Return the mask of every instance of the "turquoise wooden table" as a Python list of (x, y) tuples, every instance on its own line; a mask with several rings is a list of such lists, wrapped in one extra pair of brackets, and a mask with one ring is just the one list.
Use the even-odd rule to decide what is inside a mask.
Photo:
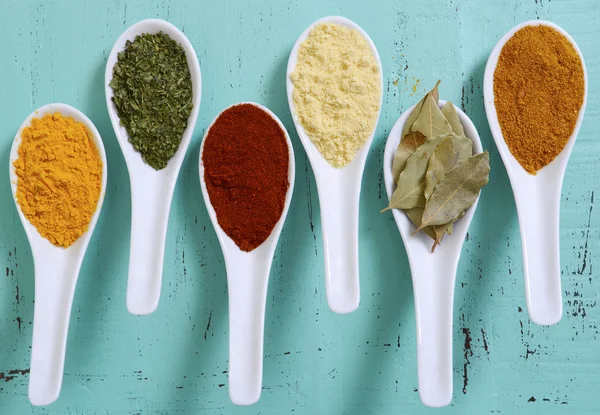
[[(599, 245), (600, 217), (595, 204), (599, 198), (600, 58), (598, 49), (600, 5), (595, 0), (427, 1), (418, 2), (309, 0), (289, 2), (217, 1), (12, 1), (0, 0), (0, 272), (0, 414), (327, 414), (422, 414), (435, 412), (421, 405), (417, 392), (415, 322), (410, 275), (404, 248), (390, 213), (378, 213), (387, 203), (382, 181), (382, 155), (387, 134), (398, 116), (440, 78), (442, 98), (455, 101), (471, 116), (491, 157), (492, 170), (489, 184), (484, 190), (460, 261), (454, 312), (454, 401), (437, 414), (525, 414), (600, 413), (600, 364), (598, 332), (600, 282), (594, 273)], [(536, 18), (552, 20), (567, 30), (580, 45), (587, 63), (590, 89), (586, 116), (566, 174), (561, 209), (561, 262), (565, 315), (558, 325), (544, 329), (530, 323), (525, 305), (519, 228), (509, 182), (486, 123), (481, 87), (485, 62), (492, 47), (503, 34), (519, 22)], [(12, 200), (8, 177), (9, 146), (20, 124), (35, 107), (54, 101), (72, 104), (92, 118), (104, 140), (110, 166), (105, 204), (81, 271), (72, 313), (62, 394), (57, 402), (46, 408), (33, 408), (26, 399), (33, 313), (33, 267), (31, 253)], [(225, 270), (220, 249), (201, 196), (197, 168), (200, 142), (208, 123), (226, 106), (241, 100), (252, 100), (267, 106), (281, 118), (291, 134), (297, 161), (296, 184), (292, 203), (272, 268), (267, 308), (263, 396), (257, 405), (235, 408), (227, 393), (227, 303)], [(330, 312), (325, 299), (323, 252), (318, 200), (313, 175), (291, 121), (284, 87), (287, 58), (296, 38), (314, 19), (337, 13), (359, 22), (377, 44), (384, 68), (384, 97), (382, 115), (366, 166), (361, 200), (360, 235), (361, 307), (349, 316)], [(170, 215), (162, 295), (158, 310), (148, 317), (128, 315), (125, 300), (129, 248), (130, 194), (127, 171), (107, 114), (103, 85), (106, 57), (122, 30), (139, 20), (153, 17), (166, 18), (184, 31), (198, 52), (203, 74), (203, 94), (199, 121), (179, 178)]]

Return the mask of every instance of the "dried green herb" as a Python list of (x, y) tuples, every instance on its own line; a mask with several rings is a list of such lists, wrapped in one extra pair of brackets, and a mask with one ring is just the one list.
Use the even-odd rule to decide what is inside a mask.
[(179, 147), (193, 107), (192, 81), (184, 49), (166, 34), (160, 32), (156, 34), (142, 34), (136, 37), (133, 42), (128, 40), (124, 50), (118, 54), (118, 59), (113, 69), (113, 77), (109, 85), (113, 90), (113, 100), (122, 125), (126, 128), (130, 142), (136, 150), (140, 152), (144, 161), (157, 170), (163, 169)]
[(416, 105), (412, 112), (409, 115), (405, 123), (401, 134), (403, 139), (411, 130), (414, 123), (419, 115), (424, 104), (428, 96), (431, 95), (434, 101), (437, 102), (439, 97), (438, 92), (438, 87), (441, 82), (439, 79), (436, 84), (432, 90), (428, 92), (422, 100), (418, 103)]
[(453, 230), (453, 223), (454, 223), (461, 218), (466, 214), (466, 210), (465, 210), (451, 223), (446, 226), (446, 234), (451, 235)]
[(445, 105), (441, 109), (442, 113), (449, 123), (452, 129), (453, 133), (459, 136), (465, 136), (464, 130), (454, 106), (450, 101), (447, 101)]
[(468, 138), (464, 136), (458, 136), (453, 134), (453, 144), (458, 153), (458, 162), (462, 162), (464, 161), (473, 155), (472, 145), (473, 145), (472, 141)]
[(475, 155), (451, 169), (437, 185), (428, 201), (423, 213), (422, 222), (420, 226), (416, 231), (420, 230), (425, 226), (443, 225), (451, 222), (456, 219), (475, 202), (482, 187), (487, 184), (489, 176), (489, 154), (486, 150), (485, 152)]
[(411, 128), (411, 131), (418, 131), (424, 134), (429, 140), (443, 134), (448, 134), (452, 132), (452, 128), (442, 113), (438, 105), (438, 101), (435, 101), (431, 94), (428, 94), (419, 114)]
[[(417, 228), (421, 225), (424, 208), (420, 207), (415, 207), (417, 208), (413, 208), (405, 210), (404, 211), (409, 218)], [(436, 241), (437, 236), (435, 230), (435, 228), (431, 226), (427, 226), (422, 229), (423, 232)]]
[(426, 199), (424, 195), (425, 181), (425, 177), (429, 160), (435, 149), (446, 136), (440, 136), (426, 142), (419, 147), (407, 160), (405, 169), (401, 172), (397, 182), (397, 186), (393, 194), (389, 205), (384, 211), (392, 208), (409, 209), (416, 207), (425, 207)]
[(453, 143), (459, 154), (459, 162), (461, 162), (472, 156), (472, 141), (465, 136), (464, 128), (461, 123), (455, 107), (449, 100), (441, 109), (441, 112), (448, 121), (451, 126), (453, 134)]
[(405, 136), (403, 137), (397, 148), (392, 167), (392, 173), (394, 182), (397, 182), (399, 175), (405, 168), (408, 158), (414, 153), (416, 149), (424, 143), (427, 139), (421, 132), (410, 132)]
[[(436, 148), (429, 161), (426, 176), (426, 182), (424, 192), (425, 198), (429, 199), (436, 185), (446, 174), (450, 170), (459, 162), (459, 154), (453, 145), (455, 135), (450, 135), (443, 139)], [(432, 227), (435, 235), (435, 242), (432, 251), (440, 243), (446, 233), (452, 234), (453, 222), (447, 224)]]
[(458, 153), (454, 147), (452, 139), (452, 136), (448, 136), (442, 140), (436, 148), (428, 161), (428, 165), (425, 177), (425, 182), (424, 195), (426, 200), (428, 200), (437, 184), (446, 174), (450, 170), (458, 163)]
[(393, 193), (388, 207), (381, 212), (394, 208), (402, 209), (417, 228), (415, 232), (422, 231), (434, 240), (432, 253), (446, 235), (452, 235), (453, 223), (463, 216), (476, 199), (482, 187), (487, 183), (489, 175), (489, 155), (485, 152), (473, 157), (473, 142), (465, 136), (464, 128), (453, 104), (449, 101), (440, 109), (438, 105), (438, 82), (434, 88), (418, 103), (408, 117), (402, 131), (402, 136), (392, 164), (392, 174), (396, 187)]

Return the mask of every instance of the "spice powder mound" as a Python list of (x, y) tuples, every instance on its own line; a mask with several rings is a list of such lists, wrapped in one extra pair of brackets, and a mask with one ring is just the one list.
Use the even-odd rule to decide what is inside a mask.
[(511, 152), (525, 170), (533, 174), (554, 160), (563, 149), (573, 133), (583, 101), (585, 91), (583, 66), (579, 55), (569, 40), (556, 30), (545, 25), (523, 27), (503, 46), (494, 75), (494, 86), (495, 106), (503, 136)]
[(211, 204), (215, 211), (219, 225), (241, 250), (248, 252), (254, 250), (268, 238), (282, 214), (288, 189), (289, 151), (285, 133), (277, 122), (266, 112), (252, 104), (238, 104), (220, 114), (208, 131), (203, 150), (204, 177)]
[(30, 126), (23, 129), (17, 159), (14, 163), (17, 179), (16, 198), (22, 212), (31, 224), (35, 226), (40, 235), (59, 247), (69, 247), (86, 231), (100, 200), (103, 164), (97, 148), (88, 129), (81, 123), (58, 113), (39, 118), (33, 118)]
[(311, 30), (307, 38), (299, 47), (297, 64), (290, 78), (294, 86), (292, 97), (297, 118), (313, 143), (326, 161), (336, 168), (343, 168), (353, 160), (357, 152), (366, 142), (372, 134), (376, 126), (381, 100), (381, 76), (379, 65), (367, 40), (357, 31), (338, 24), (320, 24)]

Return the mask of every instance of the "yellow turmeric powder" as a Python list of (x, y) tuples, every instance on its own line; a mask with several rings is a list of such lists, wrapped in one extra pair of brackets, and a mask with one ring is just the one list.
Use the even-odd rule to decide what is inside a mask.
[(24, 215), (43, 237), (55, 245), (66, 248), (71, 245), (85, 232), (96, 209), (100, 197), (102, 176), (102, 161), (89, 131), (82, 123), (56, 113), (32, 120), (31, 125), (23, 129), (17, 159), (14, 163), (17, 177), (17, 201)]
[(523, 27), (502, 48), (494, 75), (494, 84), (495, 106), (503, 136), (511, 152), (525, 170), (533, 174), (556, 158), (570, 139), (577, 121), (584, 95), (584, 75), (582, 63), (578, 53), (568, 39), (556, 30), (545, 25)]

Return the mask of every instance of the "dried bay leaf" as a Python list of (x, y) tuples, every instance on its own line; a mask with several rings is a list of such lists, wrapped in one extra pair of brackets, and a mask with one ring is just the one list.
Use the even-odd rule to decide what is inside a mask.
[(403, 137), (397, 148), (392, 167), (393, 180), (396, 184), (399, 176), (406, 166), (406, 162), (410, 156), (414, 153), (416, 149), (424, 143), (427, 139), (421, 132), (410, 132)]
[(453, 133), (459, 136), (465, 136), (464, 129), (461, 123), (457, 112), (453, 104), (448, 100), (445, 105), (442, 107), (441, 111), (444, 116), (447, 120), (451, 126)]
[[(464, 216), (467, 210), (465, 210), (453, 221), (445, 225), (427, 226), (420, 230), (424, 232), (433, 239), (434, 239), (434, 243), (431, 249), (431, 252), (434, 253), (437, 246), (440, 245), (445, 235), (452, 235), (453, 229), (453, 224), (458, 220)], [(420, 221), (422, 218), (422, 211), (419, 217)], [(420, 207), (416, 209), (421, 209)], [(433, 235), (430, 234), (433, 233)]]
[(436, 82), (436, 84), (429, 93), (429, 95), (431, 95), (435, 103), (436, 101), (436, 104), (439, 100), (439, 92), (438, 88), (440, 83), (441, 83), (441, 79)]
[[(409, 218), (417, 228), (420, 227), (422, 219), (424, 208), (420, 207), (417, 207), (405, 210), (404, 211)], [(434, 240), (435, 240), (437, 236), (435, 231), (433, 227), (426, 227), (422, 229), (424, 233)]]
[[(466, 210), (465, 210), (455, 219), (451, 222), (445, 225), (433, 226), (431, 227), (435, 230), (436, 234), (436, 237), (439, 237), (439, 241), (437, 244), (441, 244), (441, 240), (443, 239), (444, 233), (448, 235), (452, 235), (453, 229), (453, 224), (461, 218), (466, 214)], [(435, 246), (432, 250), (432, 253), (435, 248)]]
[(423, 106), (424, 103), (427, 96), (425, 96), (421, 101), (416, 104), (414, 109), (413, 110), (409, 115), (404, 125), (401, 133), (402, 137), (406, 136), (411, 130), (412, 126), (419, 115)]
[(458, 153), (459, 163), (464, 161), (473, 155), (473, 148), (472, 150), (473, 145), (472, 140), (464, 136), (460, 136), (453, 134), (453, 144)]
[(447, 135), (435, 149), (428, 162), (427, 173), (426, 171), (424, 193), (425, 199), (429, 199), (436, 185), (444, 176), (444, 175), (458, 163), (458, 151), (454, 148), (452, 135)]
[[(433, 240), (433, 244), (430, 252), (434, 252), (436, 247), (440, 244), (444, 236), (444, 226), (427, 226), (421, 229), (422, 231)], [(417, 207), (417, 208), (408, 209), (404, 211), (409, 218), (417, 228), (420, 227), (422, 219), (424, 208)]]
[(422, 231), (434, 241), (430, 252), (434, 252), (445, 236), (452, 234), (454, 222), (463, 216), (476, 199), (481, 188), (487, 183), (489, 175), (489, 154), (473, 156), (473, 142), (466, 136), (456, 108), (448, 101), (441, 109), (437, 106), (439, 81), (414, 108), (408, 116), (402, 130), (402, 137), (395, 154), (392, 166), (392, 176), (397, 185), (388, 205), (382, 212), (393, 208), (402, 209), (417, 229), (414, 233)]
[(447, 224), (449, 225), (431, 226), (431, 228), (433, 228), (435, 234), (434, 243), (432, 246), (431, 251), (433, 253), (438, 245), (440, 245), (446, 233), (447, 226), (451, 226), (451, 224)]
[(439, 79), (436, 84), (432, 90), (427, 94), (425, 96), (420, 102), (418, 102), (413, 110), (409, 115), (403, 127), (401, 135), (403, 139), (410, 131), (413, 125), (416, 120), (417, 119), (426, 100), (428, 95), (432, 95), (433, 98), (436, 103), (438, 102), (438, 87), (441, 82)]
[(396, 188), (390, 200), (390, 204), (384, 211), (394, 208), (403, 209), (410, 209), (416, 207), (425, 207), (426, 200), (424, 196), (425, 178), (429, 159), (435, 149), (445, 136), (441, 136), (427, 141), (419, 147), (407, 160), (405, 169), (400, 174)]
[(488, 151), (475, 155), (451, 169), (437, 185), (426, 205), (424, 211), (421, 226), (416, 230), (418, 231), (426, 226), (443, 225), (454, 221), (475, 202), (482, 187), (486, 185), (489, 179), (489, 156)]
[(451, 223), (447, 225), (446, 226), (446, 232), (448, 235), (452, 235), (453, 229), (453, 224), (461, 218), (466, 214), (466, 210), (465, 210)]
[(442, 113), (438, 105), (437, 101), (435, 101), (431, 94), (428, 94), (417, 118), (414, 122), (411, 128), (411, 131), (418, 131), (424, 134), (429, 140), (440, 135), (448, 134), (452, 132), (452, 128)]
[(400, 209), (410, 209), (414, 207), (419, 207), (424, 208), (426, 202), (423, 193), (425, 183), (423, 182), (417, 184), (412, 188), (410, 192), (405, 191), (398, 186), (392, 195), (389, 205), (381, 211), (382, 213), (393, 208)]

